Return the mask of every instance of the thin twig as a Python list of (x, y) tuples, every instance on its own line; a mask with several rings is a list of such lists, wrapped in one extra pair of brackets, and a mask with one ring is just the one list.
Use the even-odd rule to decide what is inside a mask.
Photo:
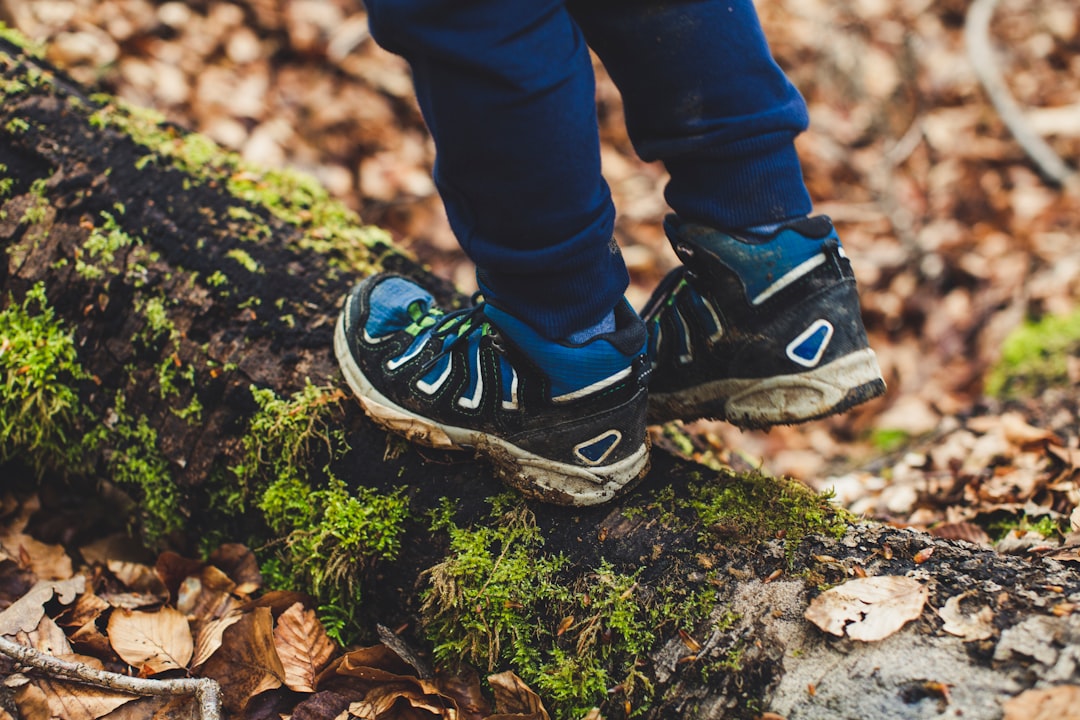
[(168, 696), (195, 695), (202, 720), (221, 720), (221, 701), (220, 688), (217, 682), (209, 678), (156, 680), (132, 677), (96, 669), (84, 664), (65, 661), (0, 636), (0, 653), (9, 657), (24, 665), (34, 668), (50, 675), (82, 683), (121, 691), (141, 696)]
[(1005, 84), (990, 42), (990, 23), (999, 0), (973, 0), (966, 17), (964, 35), (967, 52), (976, 74), (1001, 118), (1018, 143), (1035, 164), (1046, 180), (1075, 192), (1080, 188), (1080, 174), (1068, 165), (1032, 127)]

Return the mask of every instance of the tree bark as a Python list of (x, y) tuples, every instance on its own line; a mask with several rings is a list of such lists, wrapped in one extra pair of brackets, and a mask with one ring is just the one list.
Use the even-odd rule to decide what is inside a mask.
[[(345, 395), (330, 346), (340, 298), (365, 273), (388, 268), (416, 277), (446, 302), (461, 301), (452, 290), (296, 178), (253, 170), (178, 129), (89, 97), (50, 68), (4, 41), (0, 48), (4, 98), (0, 111), (0, 178), (9, 178), (0, 216), (0, 309), (17, 307), (40, 282), (57, 319), (71, 332), (81, 369), (60, 379), (76, 390), (86, 413), (72, 417), (66, 442), (108, 429), (76, 464), (60, 462), (37, 446), (8, 446), (3, 474), (22, 468), (125, 484), (144, 522), (156, 517), (160, 543), (190, 546), (208, 532), (223, 539), (276, 538), (259, 511), (258, 491), (282, 471), (251, 437), (260, 406), (252, 387), (288, 400), (314, 385), (306, 410), (318, 412), (300, 450), (274, 458), (302, 468), (314, 486), (339, 477), (351, 488), (403, 493), (410, 507), (398, 550), (381, 557), (352, 557), (365, 601), (356, 616), (361, 627), (408, 625), (407, 638), (425, 653), (441, 645), (447, 620), (509, 616), (506, 634), (491, 626), (464, 637), (495, 643), (467, 655), (472, 663), (517, 671), (531, 681), (521, 644), (543, 658), (592, 652), (610, 686), (566, 702), (540, 691), (551, 709), (593, 703), (608, 717), (754, 717), (768, 711), (787, 718), (1000, 718), (1006, 701), (1026, 689), (1080, 681), (1080, 617), (1070, 611), (1080, 600), (1080, 578), (1073, 562), (1007, 556), (918, 532), (844, 521), (819, 499), (788, 481), (698, 465), (677, 449), (693, 441), (674, 427), (654, 431), (653, 471), (628, 497), (602, 508), (563, 509), (509, 499), (485, 466), (464, 456), (407, 448), (370, 424)], [(534, 528), (528, 556), (540, 576), (549, 562), (564, 594), (549, 590), (541, 604), (509, 592), (497, 607), (453, 607), (454, 591), (439, 591), (439, 579), (465, 585), (469, 572), (451, 564), (466, 551), (454, 543), (454, 531), (512, 525)], [(929, 599), (919, 618), (883, 641), (866, 643), (822, 633), (802, 616), (820, 589), (862, 575), (908, 575), (928, 587)], [(983, 608), (991, 636), (976, 641), (948, 633), (938, 611), (959, 596), (966, 612)], [(502, 598), (489, 583), (513, 558), (515, 536), (506, 535), (482, 548), (493, 562), (477, 581), (482, 599)], [(138, 450), (167, 485), (148, 485), (126, 475)], [(432, 522), (445, 506), (449, 497), (452, 521)], [(543, 631), (514, 637), (513, 623)], [(153, 510), (168, 494), (173, 505)], [(167, 522), (170, 507), (181, 520)]]

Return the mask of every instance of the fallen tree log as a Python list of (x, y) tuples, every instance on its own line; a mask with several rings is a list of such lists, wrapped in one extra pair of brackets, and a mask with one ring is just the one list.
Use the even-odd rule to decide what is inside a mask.
[[(257, 169), (151, 114), (86, 94), (42, 62), (4, 40), (0, 48), (0, 247), (0, 370), (6, 387), (0, 405), (0, 473), (88, 480), (129, 495), (144, 541), (185, 549), (230, 539), (258, 546), (265, 573), (274, 585), (308, 589), (322, 599), (324, 620), (348, 638), (370, 635), (376, 623), (402, 628), (407, 641), (445, 667), (465, 660), (483, 671), (514, 670), (539, 693), (555, 717), (578, 717), (594, 705), (608, 718), (635, 717), (937, 718), (1035, 717), (1033, 687), (1066, 691), (1080, 680), (1080, 584), (1075, 551), (1063, 560), (1010, 557), (917, 532), (856, 523), (796, 482), (696, 464), (678, 452), (679, 428), (657, 429), (651, 474), (635, 492), (607, 507), (573, 510), (528, 503), (493, 480), (488, 468), (466, 457), (413, 449), (373, 427), (343, 391), (330, 345), (340, 297), (359, 276), (389, 268), (418, 278), (449, 303), (461, 298), (391, 246), (383, 232), (362, 226), (310, 180), (292, 173)], [(888, 601), (823, 608), (841, 634), (826, 634), (803, 616), (822, 589), (864, 577), (907, 577), (921, 589), (913, 620), (869, 643), (850, 638), (866, 619), (896, 620)]]

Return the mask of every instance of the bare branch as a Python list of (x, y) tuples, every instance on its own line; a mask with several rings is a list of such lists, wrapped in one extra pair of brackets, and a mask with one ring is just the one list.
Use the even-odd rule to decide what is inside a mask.
[(990, 23), (999, 0), (974, 0), (969, 9), (965, 25), (965, 43), (969, 57), (978, 78), (989, 96), (991, 102), (1014, 137), (1047, 180), (1074, 192), (1080, 191), (1080, 175), (1059, 156), (1032, 127), (1005, 84), (990, 42)]
[(96, 669), (84, 664), (65, 661), (0, 636), (0, 652), (22, 664), (56, 677), (142, 696), (166, 696), (195, 695), (202, 720), (221, 720), (221, 697), (219, 683), (209, 678), (156, 680), (132, 677)]

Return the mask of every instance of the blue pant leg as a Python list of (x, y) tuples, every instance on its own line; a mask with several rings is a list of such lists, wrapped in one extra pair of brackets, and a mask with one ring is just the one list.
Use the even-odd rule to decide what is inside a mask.
[(437, 148), (435, 180), (459, 243), (478, 267), (478, 280), (487, 297), (550, 337), (560, 337), (600, 321), (619, 301), (628, 283), (628, 274), (612, 238), (614, 211), (608, 187), (601, 176), (594, 79), (586, 42), (560, 0), (367, 0), (372, 35), (382, 45), (409, 61), (420, 106)]
[(807, 214), (812, 207), (792, 140), (807, 127), (808, 117), (804, 100), (774, 61), (751, 0), (572, 0), (568, 6), (623, 95), (628, 131), (642, 159), (663, 161), (672, 178), (665, 192), (668, 203), (682, 218), (715, 227), (733, 229), (769, 223)]

